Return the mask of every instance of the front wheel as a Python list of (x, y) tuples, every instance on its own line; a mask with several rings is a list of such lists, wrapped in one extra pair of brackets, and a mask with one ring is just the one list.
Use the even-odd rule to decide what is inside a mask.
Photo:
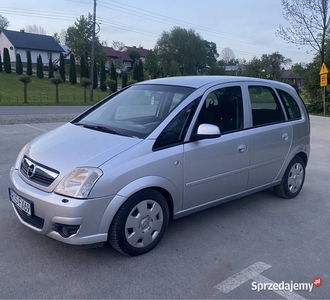
[(283, 176), (281, 183), (277, 187), (276, 185), (274, 189), (277, 195), (283, 198), (289, 199), (297, 196), (301, 190), (303, 186), (305, 178), (305, 164), (302, 158), (298, 156), (295, 156), (290, 163), (287, 168)]
[(163, 236), (167, 227), (169, 219), (169, 210), (166, 200), (161, 193), (152, 189), (147, 189), (138, 192), (127, 199), (125, 203), (120, 207), (113, 220), (109, 230), (109, 242), (113, 248), (125, 255), (136, 256), (147, 252), (154, 248), (159, 242)]

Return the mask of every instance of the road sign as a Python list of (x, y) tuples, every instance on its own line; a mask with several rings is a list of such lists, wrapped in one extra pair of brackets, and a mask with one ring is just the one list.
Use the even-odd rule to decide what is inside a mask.
[(328, 70), (325, 64), (326, 63), (323, 63), (320, 70), (319, 74), (321, 75), (328, 74)]
[(320, 77), (320, 86), (322, 87), (326, 87), (328, 84), (328, 82), (327, 78), (328, 80), (328, 75), (326, 74), (321, 74)]

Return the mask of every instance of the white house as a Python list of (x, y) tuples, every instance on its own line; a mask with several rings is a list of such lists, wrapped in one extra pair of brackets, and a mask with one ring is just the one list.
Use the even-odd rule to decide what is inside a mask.
[(37, 63), (37, 57), (41, 55), (43, 63), (47, 63), (50, 57), (53, 60), (59, 58), (61, 52), (63, 52), (63, 48), (56, 42), (54, 38), (50, 36), (37, 34), (27, 33), (23, 30), (19, 31), (13, 31), (4, 29), (0, 31), (0, 51), (3, 62), (3, 49), (6, 48), (9, 50), (10, 59), (12, 63), (16, 62), (16, 54), (20, 54), (23, 65), (27, 62), (27, 52), (30, 51), (31, 55), (32, 63)]

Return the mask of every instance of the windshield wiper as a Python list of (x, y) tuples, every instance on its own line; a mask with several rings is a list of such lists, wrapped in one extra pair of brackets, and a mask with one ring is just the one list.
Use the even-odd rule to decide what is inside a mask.
[(103, 132), (119, 135), (124, 136), (129, 136), (127, 135), (114, 130), (111, 128), (105, 126), (99, 125), (94, 125), (82, 123), (74, 123), (75, 125), (82, 126), (85, 128), (91, 129)]

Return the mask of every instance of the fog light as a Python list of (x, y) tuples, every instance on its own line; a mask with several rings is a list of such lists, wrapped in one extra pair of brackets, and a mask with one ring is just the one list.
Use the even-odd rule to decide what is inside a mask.
[(74, 234), (76, 234), (80, 227), (80, 225), (68, 225), (56, 223), (54, 223), (52, 229), (60, 234), (63, 238), (67, 238)]

